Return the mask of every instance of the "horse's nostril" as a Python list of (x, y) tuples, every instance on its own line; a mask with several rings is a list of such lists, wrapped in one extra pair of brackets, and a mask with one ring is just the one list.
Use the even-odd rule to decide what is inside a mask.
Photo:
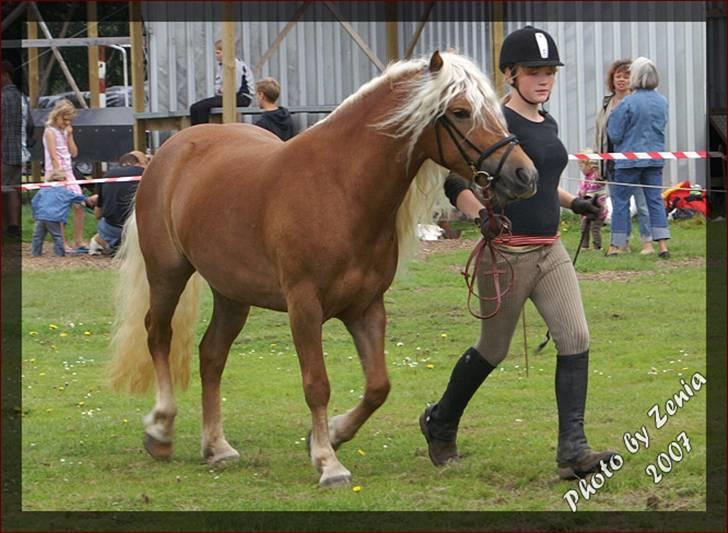
[(516, 174), (519, 179), (521, 183), (524, 187), (528, 186), (532, 187), (536, 185), (537, 177), (538, 177), (537, 173), (524, 168), (517, 168)]

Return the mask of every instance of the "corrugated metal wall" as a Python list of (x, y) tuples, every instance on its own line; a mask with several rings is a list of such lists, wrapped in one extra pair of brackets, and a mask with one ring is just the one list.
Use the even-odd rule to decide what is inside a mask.
[[(571, 154), (593, 145), (595, 116), (605, 91), (604, 78), (607, 67), (613, 59), (644, 55), (656, 61), (661, 77), (659, 90), (671, 103), (666, 147), (670, 151), (703, 149), (706, 143), (705, 60), (705, 24), (701, 22), (541, 22), (528, 20), (527, 3), (507, 8), (507, 18), (524, 22), (506, 22), (506, 33), (529, 22), (550, 32), (556, 40), (566, 66), (562, 69), (548, 108), (560, 124), (561, 138)], [(280, 103), (285, 106), (336, 105), (380, 72), (337, 21), (300, 21), (290, 32), (262, 69), (260, 76), (272, 76), (280, 81), (282, 88)], [(214, 74), (213, 42), (220, 36), (221, 23), (189, 21), (185, 22), (147, 22), (150, 90), (149, 111), (183, 111), (193, 101), (212, 95)], [(439, 22), (452, 16), (446, 3), (437, 3), (414, 51), (415, 56), (452, 47), (471, 57), (487, 72), (492, 72), (490, 61), (491, 26), (487, 23), (487, 4), (459, 5), (463, 20), (470, 18), (476, 22)], [(237, 22), (236, 53), (252, 68), (286, 24), (282, 22)], [(382, 61), (386, 62), (386, 24), (382, 22), (355, 22), (350, 24)], [(686, 178), (704, 184), (706, 166), (698, 161), (668, 161), (665, 171), (665, 181), (672, 184)], [(418, 22), (399, 22), (398, 36), (400, 53), (404, 53)], [(297, 115), (297, 127), (303, 128), (321, 119), (319, 115)], [(175, 8), (169, 4), (154, 2), (155, 20), (161, 20), (160, 11)], [(577, 166), (570, 163), (563, 177), (578, 178)], [(566, 181), (565, 185), (573, 192), (577, 184)]]

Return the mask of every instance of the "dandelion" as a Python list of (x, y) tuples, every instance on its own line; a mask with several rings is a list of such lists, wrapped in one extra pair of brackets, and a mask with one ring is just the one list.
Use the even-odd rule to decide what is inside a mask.
[(360, 492), (361, 490), (361, 486), (357, 485), (356, 485), (352, 487), (352, 491), (356, 493)]
[(446, 333), (441, 333), (440, 337), (443, 338), (447, 338), (448, 336), (448, 334)]
[(435, 365), (430, 363), (426, 365), (426, 368), (431, 369), (433, 369)]
[(58, 335), (61, 337), (66, 337), (69, 335), (65, 332), (62, 332)]
[(37, 336), (38, 334), (38, 332), (36, 331), (30, 331), (29, 334), (31, 336)]
[(93, 334), (89, 331), (84, 331), (83, 335), (84, 334), (86, 336), (90, 336)]
[(58, 329), (58, 326), (55, 324), (51, 323), (50, 325), (49, 323), (49, 327), (51, 330), (55, 330)]
[(360, 456), (366, 456), (366, 452), (361, 449), (358, 449), (357, 452)]

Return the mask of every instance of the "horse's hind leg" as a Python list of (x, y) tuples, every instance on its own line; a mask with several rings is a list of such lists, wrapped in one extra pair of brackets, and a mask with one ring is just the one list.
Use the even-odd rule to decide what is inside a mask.
[(145, 428), (144, 446), (152, 456), (162, 459), (168, 458), (172, 452), (172, 442), (174, 434), (174, 420), (177, 412), (169, 361), (172, 333), (171, 322), (180, 297), (193, 270), (188, 264), (174, 270), (164, 269), (162, 275), (149, 275), (150, 295), (150, 308), (145, 318), (145, 323), (148, 335), (148, 345), (155, 369), (157, 385), (155, 408), (144, 418)]
[(330, 396), (330, 387), (323, 357), (322, 338), (323, 313), (314, 289), (299, 288), (287, 296), (290, 325), (300, 364), (305, 398), (312, 415), (312, 430), (310, 440), (310, 455), (312, 463), (321, 474), (319, 486), (331, 486), (351, 483), (351, 473), (339, 462), (329, 440), (327, 418), (327, 408)]
[(329, 434), (333, 448), (337, 448), (341, 443), (351, 440), (355, 434), (366, 421), (385, 401), (390, 389), (390, 384), (387, 374), (384, 352), (384, 340), (386, 317), (382, 297), (378, 297), (363, 313), (358, 313), (353, 316), (342, 317), (354, 340), (365, 374), (366, 386), (363, 398), (359, 404), (344, 414), (331, 418), (329, 425)]
[(200, 371), (202, 386), (203, 431), (202, 435), (201, 452), (203, 457), (209, 464), (222, 466), (239, 460), (240, 455), (224, 438), (221, 410), (220, 383), (223, 370), (232, 344), (244, 325), (251, 306), (230, 300), (213, 289), (214, 305), (210, 324), (200, 344)]

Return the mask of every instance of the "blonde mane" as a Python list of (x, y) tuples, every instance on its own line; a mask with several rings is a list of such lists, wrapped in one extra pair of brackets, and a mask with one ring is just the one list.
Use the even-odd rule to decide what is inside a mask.
[[(384, 83), (389, 83), (391, 87), (403, 88), (410, 95), (398, 109), (393, 110), (385, 120), (369, 126), (380, 130), (383, 134), (399, 138), (406, 137), (410, 140), (407, 149), (408, 163), (414, 147), (423, 131), (445, 112), (455, 97), (464, 96), (471, 106), (474, 128), (478, 127), (506, 134), (507, 128), (499, 100), (488, 78), (471, 60), (461, 55), (446, 52), (440, 54), (444, 64), (434, 76), (427, 72), (429, 57), (391, 63), (381, 75), (364, 84), (354, 93), (345, 99), (332, 114), (317, 124), (322, 124), (337, 116), (338, 111), (363, 98)], [(449, 171), (428, 158), (421, 166), (411, 184), (397, 214), (397, 231), (399, 246), (399, 271), (419, 251), (419, 240), (416, 233), (418, 224), (431, 223), (436, 205), (441, 211), (449, 205), (442, 191), (442, 184)], [(411, 75), (422, 71), (420, 76)]]

